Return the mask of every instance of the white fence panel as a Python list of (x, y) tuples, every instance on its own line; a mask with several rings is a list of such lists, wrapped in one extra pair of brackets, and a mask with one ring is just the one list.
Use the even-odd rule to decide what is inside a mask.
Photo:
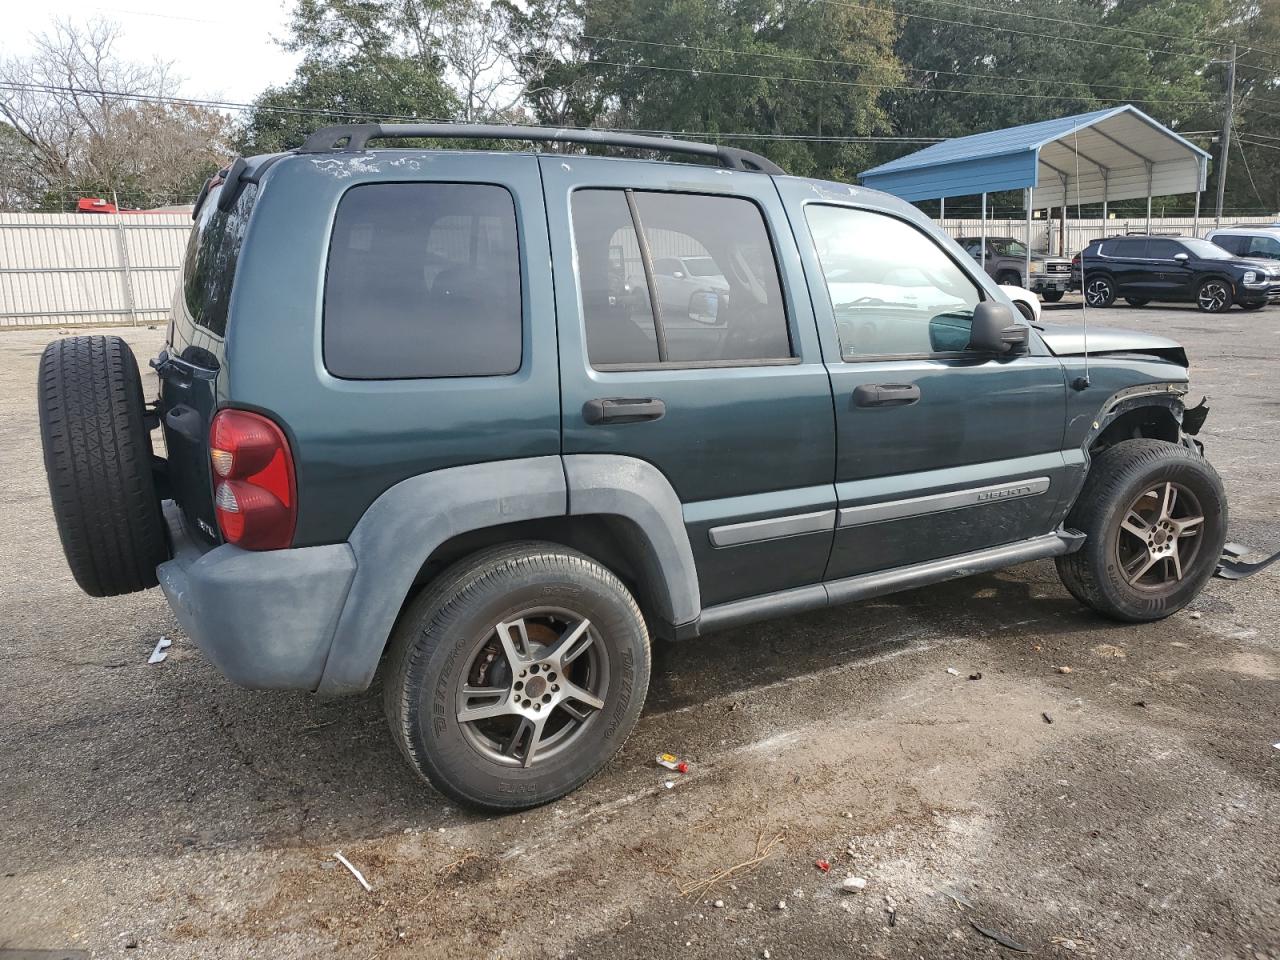
[(83, 214), (0, 214), (0, 328), (51, 325), (88, 325), (159, 322), (166, 318), (191, 226), (188, 214), (123, 215)]

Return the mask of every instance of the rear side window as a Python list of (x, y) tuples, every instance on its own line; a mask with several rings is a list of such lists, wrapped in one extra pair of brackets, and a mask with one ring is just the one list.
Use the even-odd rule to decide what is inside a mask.
[(339, 202), (332, 234), (325, 285), (323, 333), (325, 366), (334, 376), (350, 379), (394, 379), (508, 375), (519, 370), (522, 354), (522, 308), (516, 219), (513, 198), (505, 188), (484, 184), (420, 183), (379, 183), (352, 187)]
[(780, 280), (770, 239), (760, 210), (749, 200), (733, 197), (584, 188), (572, 194), (572, 216), (588, 354), (592, 367), (658, 367), (666, 365), (727, 365), (790, 361), (792, 354)]
[(257, 196), (258, 185), (246, 183), (229, 211), (219, 211), (217, 201), (224, 186), (210, 192), (202, 206), (188, 242), (183, 269), (183, 290), (187, 309), (196, 325), (219, 337), (225, 336), (229, 304), (235, 271), (252, 208)]
[(1125, 238), (1106, 241), (1102, 249), (1102, 254), (1109, 257), (1126, 258), (1142, 258), (1146, 255), (1147, 239)]

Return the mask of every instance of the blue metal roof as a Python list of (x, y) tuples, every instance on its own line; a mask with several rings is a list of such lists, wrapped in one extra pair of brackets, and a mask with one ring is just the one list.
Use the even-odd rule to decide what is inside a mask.
[(1150, 188), (1160, 195), (1203, 188), (1209, 154), (1127, 103), (1121, 106), (958, 138), (936, 144), (861, 173), (863, 184), (912, 201), (1033, 187), (1046, 189), (1045, 205), (1061, 203), (1064, 197), (1096, 203), (1105, 192), (1111, 200), (1146, 195)]

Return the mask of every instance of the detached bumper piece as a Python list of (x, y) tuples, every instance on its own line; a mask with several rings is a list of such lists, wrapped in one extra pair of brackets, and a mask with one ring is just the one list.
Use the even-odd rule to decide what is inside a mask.
[(173, 546), (173, 558), (157, 567), (159, 583), (184, 630), (227, 678), (240, 685), (253, 688), (314, 690), (319, 684), (338, 620), (356, 569), (355, 555), (347, 544), (250, 552), (228, 544), (208, 550), (187, 533), (179, 508), (171, 501), (164, 502), (164, 513)]
[(1240, 558), (1252, 552), (1249, 548), (1237, 543), (1229, 543), (1224, 546), (1223, 555), (1215, 572), (1216, 576), (1232, 581), (1245, 579), (1267, 568), (1280, 559), (1280, 550), (1265, 559), (1253, 562), (1246, 562)]

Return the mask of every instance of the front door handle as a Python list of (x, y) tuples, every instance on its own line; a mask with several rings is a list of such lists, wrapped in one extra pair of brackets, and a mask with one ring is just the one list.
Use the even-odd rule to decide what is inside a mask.
[(586, 402), (583, 407), (583, 419), (591, 425), (627, 423), (657, 420), (664, 416), (666, 410), (664, 401), (656, 398), (598, 398)]
[(915, 383), (909, 384), (862, 384), (855, 388), (853, 396), (856, 406), (863, 407), (906, 406), (920, 401), (921, 393), (919, 388)]

